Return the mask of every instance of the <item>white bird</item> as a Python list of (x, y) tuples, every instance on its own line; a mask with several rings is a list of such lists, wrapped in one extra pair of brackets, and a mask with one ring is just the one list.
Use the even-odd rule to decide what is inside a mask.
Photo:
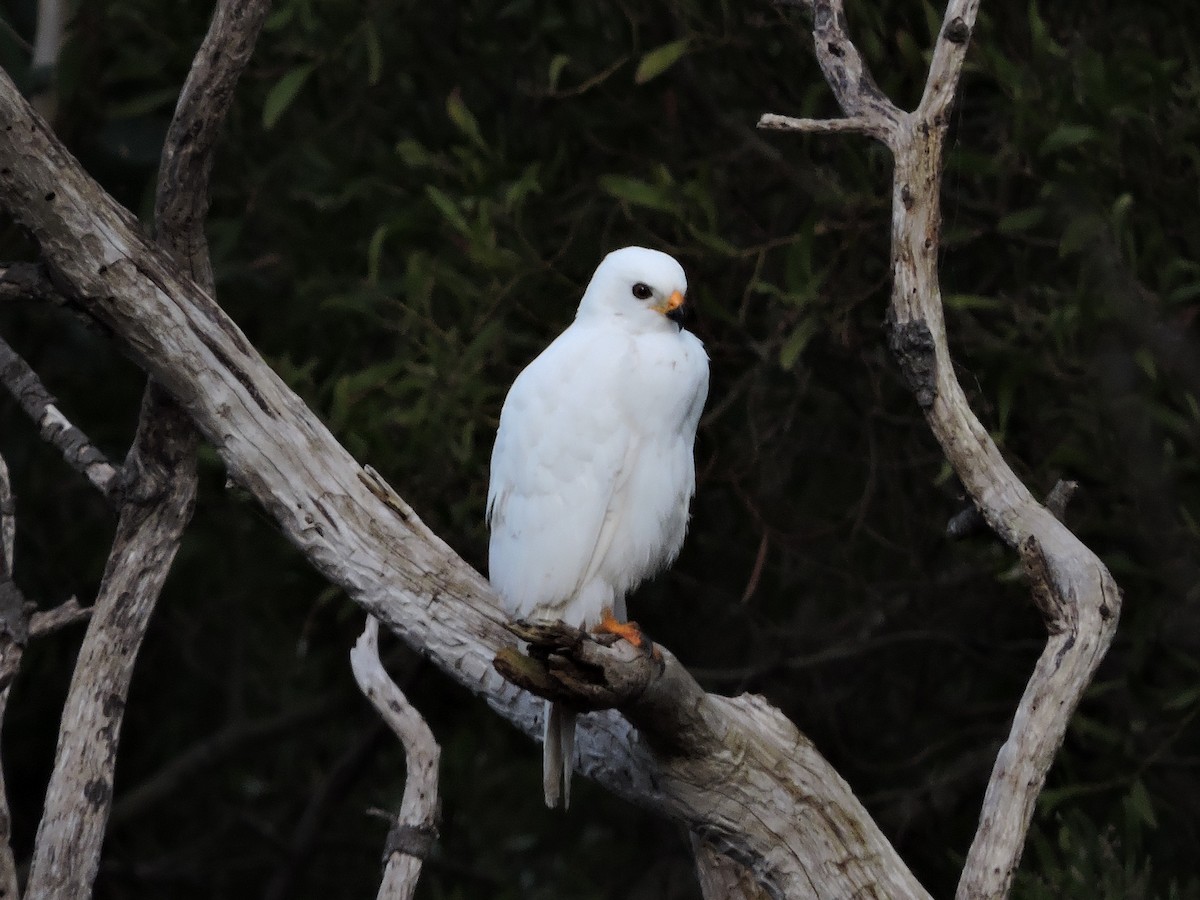
[[(561, 620), (574, 627), (612, 631), (639, 642), (636, 626), (624, 626), (627, 593), (675, 560), (684, 538), (695, 484), (693, 441), (708, 388), (708, 361), (702, 342), (681, 326), (687, 286), (682, 266), (667, 253), (629, 246), (608, 254), (593, 274), (572, 324), (518, 375), (504, 402), (492, 458), (487, 508), (490, 580), (513, 619)], [(544, 727), (543, 784), (547, 806), (569, 805), (576, 713), (547, 701)]]

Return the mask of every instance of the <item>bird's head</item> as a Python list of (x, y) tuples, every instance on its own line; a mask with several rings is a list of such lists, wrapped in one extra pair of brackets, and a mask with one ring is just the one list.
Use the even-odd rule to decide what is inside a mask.
[(654, 250), (635, 246), (623, 248), (609, 253), (598, 266), (581, 300), (578, 316), (615, 316), (627, 322), (631, 327), (641, 330), (669, 328), (681, 329), (686, 302), (687, 280), (681, 265), (670, 255)]

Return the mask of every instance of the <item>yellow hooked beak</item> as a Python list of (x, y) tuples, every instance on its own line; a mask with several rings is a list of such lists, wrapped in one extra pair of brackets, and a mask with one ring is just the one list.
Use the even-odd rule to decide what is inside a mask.
[(682, 308), (685, 302), (685, 296), (679, 291), (675, 291), (662, 303), (652, 307), (656, 311), (674, 319), (679, 315), (678, 311)]

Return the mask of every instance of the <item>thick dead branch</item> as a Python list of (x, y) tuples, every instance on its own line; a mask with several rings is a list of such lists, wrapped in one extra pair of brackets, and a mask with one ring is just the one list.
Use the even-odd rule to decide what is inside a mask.
[[(773, 897), (850, 895), (889, 897), (927, 896), (906, 870), (848, 786), (785, 717), (760, 697), (747, 694), (733, 700), (707, 694), (671, 653), (660, 646), (652, 654), (610, 635), (596, 635), (562, 624), (515, 623), (507, 629), (527, 643), (527, 654), (507, 646), (496, 656), (495, 667), (508, 679), (539, 696), (590, 710), (618, 708), (637, 729), (635, 740), (647, 747), (662, 766), (658, 778), (668, 779), (672, 792), (690, 798), (711, 794), (714, 783), (722, 785), (721, 793), (748, 808), (756, 791), (746, 780), (751, 777), (768, 788), (753, 815), (775, 830), (780, 841), (796, 841), (799, 858), (824, 860), (783, 892), (763, 874), (760, 864), (748, 859), (733, 836), (741, 826), (737, 821), (706, 822), (684, 817), (707, 852), (726, 855), (746, 867)], [(889, 870), (897, 877), (886, 885), (874, 881), (874, 853), (890, 859)], [(789, 809), (804, 819), (794, 831), (775, 818)], [(848, 855), (833, 859), (834, 848)]]
[[(190, 418), (152, 376), (144, 394), (137, 435), (121, 476), (125, 490), (117, 534), (73, 677), (61, 723), (56, 759), (37, 836), (28, 887), (28, 897), (90, 897), (112, 798), (112, 783), (121, 723), (133, 667), (151, 616), (193, 508), (196, 490), (196, 449), (198, 437)], [(159, 240), (174, 259), (211, 292), (214, 286), (202, 230), (215, 130), (224, 119), (234, 85), (248, 57), (269, 4), (222, 0), (190, 72), (168, 134), (160, 173), (156, 207), (168, 221), (159, 222)], [(56, 193), (51, 190), (42, 200), (53, 203)], [(227, 43), (237, 51), (224, 56)]]
[(386, 723), (402, 742), (405, 754), (406, 782), (400, 808), (393, 821), (384, 855), (385, 865), (377, 898), (381, 900), (410, 900), (414, 896), (423, 861), (436, 838), (439, 817), (438, 772), (440, 749), (428, 725), (385, 671), (378, 653), (379, 620), (369, 615), (365, 630), (350, 653), (351, 665), (358, 686)]
[(42, 438), (58, 450), (70, 467), (81, 474), (110, 501), (117, 500), (120, 486), (119, 471), (90, 441), (84, 433), (70, 422), (57, 407), (55, 398), (48, 392), (34, 370), (0, 337), (0, 381), (36, 425)]
[[(105, 326), (124, 351), (173, 393), (220, 455), (232, 478), (256, 498), (315, 567), (400, 637), (530, 735), (540, 733), (540, 703), (506, 682), (490, 665), (498, 650), (511, 643), (490, 585), (440, 541), (429, 537), (421, 523), (376, 476), (360, 467), (290, 389), (273, 373), (231, 320), (142, 233), (132, 217), (99, 188), (25, 104), (8, 79), (0, 75), (0, 116), (14, 126), (0, 135), (0, 201), (28, 227), (77, 308)], [(722, 698), (702, 695), (700, 711), (717, 741), (708, 755), (659, 756), (617, 713), (585, 715), (580, 728), (581, 770), (619, 795), (681, 822), (751, 870), (772, 896), (925, 897), (925, 893), (836, 772), (780, 713), (757, 697)]]
[(985, 795), (981, 820), (958, 887), (958, 898), (992, 898), (1006, 895), (1018, 863), (1036, 800), (1072, 715), (1115, 633), (1121, 595), (1107, 568), (1019, 480), (969, 406), (950, 361), (937, 270), (940, 224), (940, 181), (947, 120), (978, 9), (978, 0), (951, 0), (946, 11), (920, 104), (914, 113), (898, 113), (888, 100), (880, 99), (845, 31), (840, 0), (814, 3), (814, 45), (824, 73), (845, 114), (853, 118), (877, 118), (895, 158), (892, 212), (893, 287), (888, 315), (889, 344), (938, 442), (982, 517), (998, 536), (1021, 555), (1038, 605), (1046, 616), (1050, 637), (1015, 714), (1011, 732), (998, 757)]
[(91, 893), (112, 796), (113, 775), (125, 700), (146, 625), (178, 547), (184, 525), (190, 520), (195, 493), (195, 442), (188, 424), (184, 439), (170, 430), (177, 420), (152, 406), (159, 392), (147, 391), (137, 438), (125, 465), (130, 484), (139, 486), (124, 504), (94, 610), (77, 660), (60, 727), (55, 761), (37, 834), (26, 898), (87, 898)]

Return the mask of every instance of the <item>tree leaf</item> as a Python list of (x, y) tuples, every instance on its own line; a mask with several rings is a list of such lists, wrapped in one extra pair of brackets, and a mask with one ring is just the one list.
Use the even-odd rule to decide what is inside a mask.
[(454, 89), (447, 98), (446, 107), (448, 116), (458, 129), (479, 148), (486, 151), (488, 147), (484, 139), (477, 120), (463, 101), (459, 89)]
[(685, 38), (665, 44), (650, 51), (642, 57), (635, 72), (634, 78), (635, 84), (643, 84), (660, 75), (672, 66), (687, 52), (689, 41)]
[(619, 175), (602, 175), (597, 182), (603, 191), (620, 200), (626, 201), (635, 205), (671, 213), (675, 212), (675, 205), (664, 189), (641, 180)]
[(314, 69), (314, 64), (306, 64), (293, 69), (283, 76), (269, 91), (264, 102), (262, 118), (264, 128), (269, 129), (273, 127), (295, 98)]
[(1077, 147), (1083, 144), (1098, 140), (1102, 137), (1101, 132), (1095, 127), (1088, 125), (1062, 124), (1049, 134), (1038, 149), (1038, 156), (1046, 156), (1063, 150)]
[(560, 53), (554, 56), (550, 63), (548, 73), (548, 86), (551, 91), (556, 90), (562, 73), (566, 66), (570, 61), (570, 55)]
[(1045, 217), (1045, 210), (1038, 207), (1033, 207), (1015, 211), (1003, 216), (997, 223), (997, 230), (1003, 234), (1014, 234), (1026, 231), (1041, 223)]
[(383, 63), (383, 50), (378, 31), (369, 19), (364, 21), (364, 34), (367, 63), (367, 80), (369, 85), (373, 86), (378, 84), (382, 75)]

